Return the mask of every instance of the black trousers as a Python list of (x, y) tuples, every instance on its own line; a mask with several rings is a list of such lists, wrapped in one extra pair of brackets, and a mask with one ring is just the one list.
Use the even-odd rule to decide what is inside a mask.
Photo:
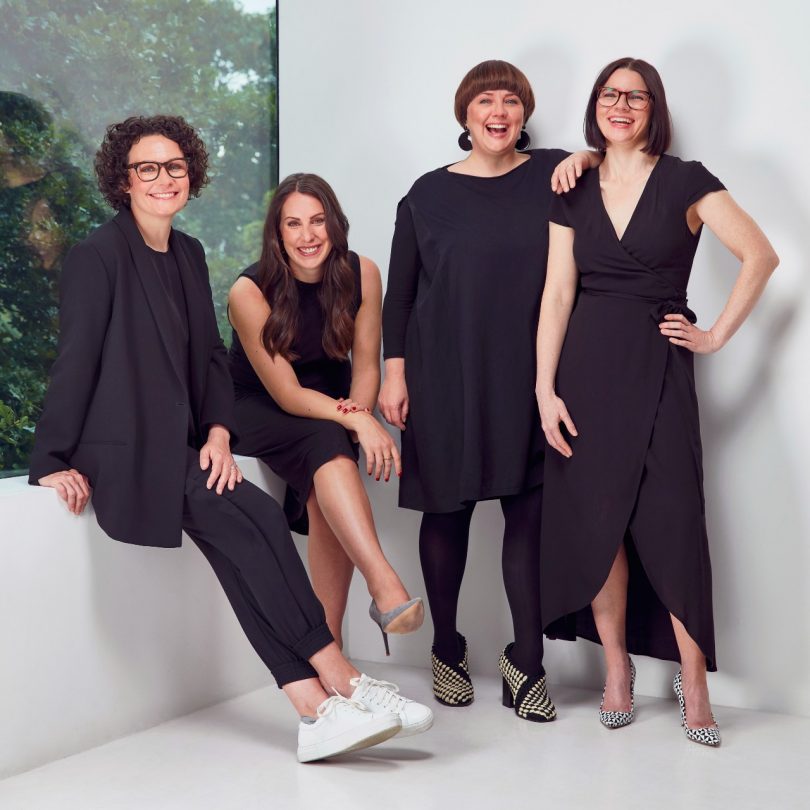
[(187, 457), (183, 528), (204, 554), (221, 584), (249, 641), (281, 687), (288, 683), (318, 676), (307, 659), (333, 641), (322, 606), (315, 595), (289, 531), (284, 513), (274, 499), (247, 481), (238, 484), (232, 493), (226, 488), (221, 496), (205, 488), (209, 472), (200, 469), (198, 451), (189, 448)]

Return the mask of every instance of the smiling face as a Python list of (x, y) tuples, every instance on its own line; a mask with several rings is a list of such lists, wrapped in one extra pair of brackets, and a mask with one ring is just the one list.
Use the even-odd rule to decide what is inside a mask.
[(627, 102), (627, 93), (633, 91), (650, 92), (640, 73), (622, 67), (610, 75), (604, 85), (613, 89), (621, 94), (617, 103), (611, 107), (605, 107), (596, 101), (596, 122), (608, 145), (623, 145), (641, 148), (646, 144), (653, 102), (649, 103), (645, 110), (632, 109)]
[(524, 122), (524, 107), (520, 99), (515, 93), (504, 90), (492, 90), (483, 92), (474, 97), (467, 108), (466, 123), (474, 150), (493, 155), (500, 155), (514, 150)]
[(332, 249), (332, 245), (327, 232), (326, 216), (323, 205), (317, 197), (294, 191), (285, 200), (281, 210), (279, 225), (279, 234), (293, 274), (303, 281), (316, 281), (322, 266)]
[[(142, 181), (133, 168), (128, 170), (129, 186), (126, 190), (130, 197), (131, 209), (136, 221), (151, 221), (171, 219), (186, 205), (189, 195), (189, 177), (171, 178), (163, 166), (157, 178), (151, 181)], [(128, 154), (127, 164), (138, 163), (144, 161), (164, 162), (185, 157), (178, 144), (162, 135), (148, 135), (143, 137), (132, 146)]]

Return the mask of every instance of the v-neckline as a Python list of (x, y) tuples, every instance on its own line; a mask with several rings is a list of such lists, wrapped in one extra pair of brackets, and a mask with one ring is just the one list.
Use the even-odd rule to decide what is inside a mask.
[(653, 178), (664, 156), (660, 155), (653, 167), (645, 182), (643, 189), (637, 200), (630, 217), (621, 235), (619, 235), (607, 209), (601, 187), (599, 172), (598, 168), (595, 170), (597, 174), (597, 191), (601, 207), (608, 224), (617, 242), (621, 244), (631, 227), (635, 219), (637, 213), (642, 203)]

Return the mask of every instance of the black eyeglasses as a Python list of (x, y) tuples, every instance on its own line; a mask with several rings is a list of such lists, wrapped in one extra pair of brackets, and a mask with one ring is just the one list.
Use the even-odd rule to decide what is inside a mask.
[(615, 106), (623, 95), (626, 97), (628, 107), (640, 111), (646, 109), (653, 97), (650, 92), (641, 90), (621, 91), (611, 87), (604, 86), (599, 89), (597, 96), (597, 100), (600, 105), (604, 107), (611, 107)]
[(161, 169), (165, 169), (166, 173), (172, 178), (179, 179), (188, 175), (188, 158), (182, 157), (163, 162), (151, 161), (142, 161), (126, 165), (128, 169), (134, 169), (139, 179), (145, 182), (150, 182), (156, 180), (160, 173)]

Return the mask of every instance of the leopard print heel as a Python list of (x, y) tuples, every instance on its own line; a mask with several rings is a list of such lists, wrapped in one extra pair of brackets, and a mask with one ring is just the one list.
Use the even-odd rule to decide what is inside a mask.
[(679, 671), (675, 677), (673, 683), (673, 688), (677, 697), (680, 709), (681, 721), (686, 736), (689, 740), (706, 746), (715, 747), (719, 746), (721, 742), (720, 732), (713, 714), (712, 719), (715, 725), (711, 727), (705, 727), (691, 728), (686, 721), (686, 711), (685, 700), (682, 687), (682, 673)]
[(604, 703), (605, 693), (603, 689), (602, 704), (600, 704), (599, 715), (600, 722), (606, 727), (612, 729), (620, 728), (629, 725), (634, 720), (634, 687), (636, 675), (636, 670), (633, 661), (628, 657), (630, 664), (631, 675), (630, 692), (630, 709), (628, 712), (622, 711), (604, 711), (602, 707)]

